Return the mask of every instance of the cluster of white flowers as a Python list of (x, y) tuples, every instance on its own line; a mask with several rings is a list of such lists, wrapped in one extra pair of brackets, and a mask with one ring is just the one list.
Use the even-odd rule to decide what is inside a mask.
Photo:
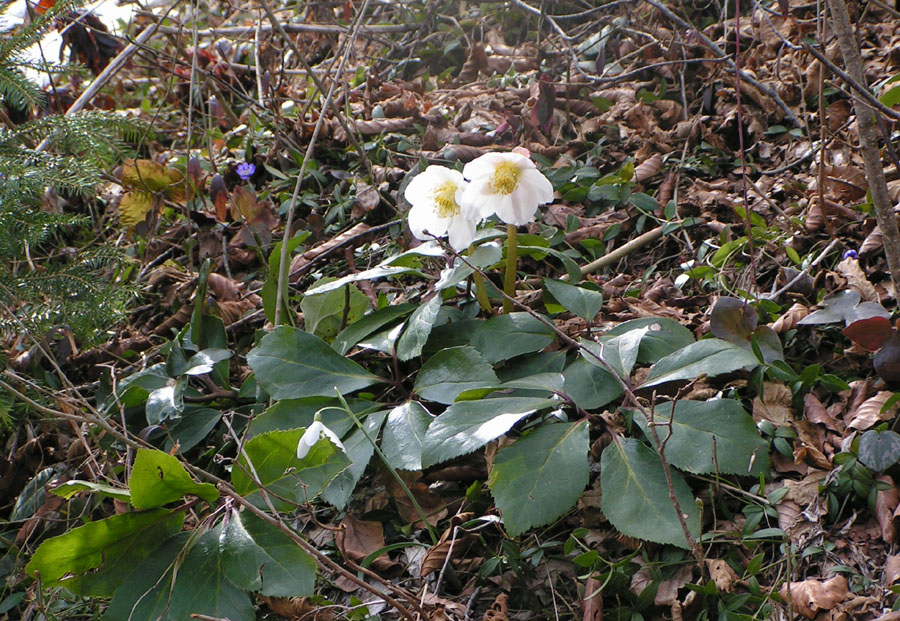
[(549, 180), (538, 170), (525, 149), (517, 149), (509, 153), (488, 153), (466, 164), (462, 173), (442, 166), (430, 165), (407, 185), (404, 196), (412, 206), (408, 215), (408, 223), (414, 236), (424, 240), (433, 236), (442, 237), (448, 234), (451, 247), (458, 252), (467, 247), (474, 238), (477, 222), (494, 215), (507, 224), (519, 226), (532, 220), (538, 206), (552, 201), (553, 189)]

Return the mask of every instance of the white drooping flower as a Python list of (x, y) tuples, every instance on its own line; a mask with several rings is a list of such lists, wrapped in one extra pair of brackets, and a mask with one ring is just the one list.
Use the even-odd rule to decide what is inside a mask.
[(491, 153), (483, 155), (468, 163), (463, 170), (464, 177), (470, 181), (461, 197), (462, 213), (466, 218), (477, 221), (495, 214), (504, 222), (518, 226), (531, 221), (538, 206), (553, 201), (553, 189), (551, 183), (536, 167), (529, 157), (515, 151), (508, 153)]
[(313, 446), (324, 436), (328, 438), (333, 444), (343, 451), (344, 447), (337, 435), (327, 427), (320, 420), (314, 420), (308, 427), (298, 443), (297, 454), (297, 459), (304, 459)]
[(438, 237), (448, 235), (450, 246), (458, 252), (466, 248), (474, 238), (476, 223), (474, 219), (467, 219), (462, 215), (459, 201), (466, 184), (462, 174), (446, 167), (430, 165), (406, 186), (404, 197), (412, 206), (408, 214), (408, 223), (411, 231), (416, 238), (424, 240), (430, 239), (429, 234)]

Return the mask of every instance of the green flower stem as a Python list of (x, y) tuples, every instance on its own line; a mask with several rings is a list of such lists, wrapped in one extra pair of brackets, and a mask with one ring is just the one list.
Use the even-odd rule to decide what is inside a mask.
[(503, 313), (508, 314), (513, 311), (513, 305), (512, 298), (515, 298), (516, 292), (516, 284), (518, 252), (517, 231), (517, 227), (510, 223), (507, 227), (507, 256), (504, 286), (504, 291), (507, 297), (503, 300)]
[[(490, 300), (487, 293), (483, 276), (477, 271), (473, 273), (473, 279), (476, 290), (476, 297), (482, 310), (485, 314), (490, 315), (492, 311)], [(470, 245), (468, 253), (470, 257), (471, 257), (475, 250), (475, 245)]]

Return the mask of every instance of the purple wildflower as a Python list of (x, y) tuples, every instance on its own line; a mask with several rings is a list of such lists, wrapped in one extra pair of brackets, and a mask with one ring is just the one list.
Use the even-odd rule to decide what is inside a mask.
[(843, 259), (858, 259), (858, 255), (857, 251), (852, 249), (848, 249), (843, 253), (842, 258)]
[(256, 170), (256, 166), (252, 163), (243, 162), (239, 164), (236, 168), (236, 173), (242, 180), (247, 181), (252, 176), (253, 176)]

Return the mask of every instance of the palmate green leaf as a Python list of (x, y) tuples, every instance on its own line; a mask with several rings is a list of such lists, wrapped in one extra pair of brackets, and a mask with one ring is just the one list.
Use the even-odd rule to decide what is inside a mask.
[[(325, 283), (317, 284), (306, 291), (306, 296), (318, 296), (333, 291), (351, 283), (363, 280), (372, 280), (392, 276), (396, 276), (406, 274), (413, 274), (426, 279), (431, 277), (417, 269), (412, 267), (382, 264), (373, 268), (359, 272)], [(389, 260), (393, 261), (397, 257), (393, 257)]]
[[(132, 568), (162, 541), (172, 534), (180, 530), (184, 516), (182, 512), (174, 513), (163, 508), (149, 511), (124, 513), (101, 520), (89, 522), (62, 535), (44, 541), (34, 554), (26, 567), (26, 572), (34, 578), (40, 577), (44, 588), (62, 583), (74, 592), (87, 595), (110, 596)], [(99, 573), (85, 575), (99, 567)]]
[(564, 391), (576, 405), (586, 410), (596, 409), (609, 403), (623, 394), (623, 389), (614, 376), (601, 367), (592, 364), (582, 357), (578, 357), (564, 369), (563, 373), (565, 380)]
[(468, 346), (462, 346), (443, 349), (428, 359), (423, 365), (418, 373), (414, 387), (414, 392), (424, 399), (445, 404), (452, 404), (459, 393), (469, 389), (498, 384), (499, 382), (491, 366), (477, 350)]
[[(663, 426), (656, 428), (661, 437), (667, 436), (665, 452), (668, 462), (673, 466), (696, 474), (723, 473), (758, 477), (769, 472), (768, 443), (759, 436), (755, 423), (738, 401), (731, 399), (716, 399), (703, 402), (683, 400), (675, 402), (671, 428), (668, 424), (673, 411), (673, 403), (660, 404), (654, 410), (654, 422)], [(633, 419), (640, 425), (646, 436), (650, 437), (649, 424), (642, 415), (636, 414)]]
[(506, 396), (532, 396), (536, 392), (547, 394), (560, 393), (564, 392), (565, 379), (562, 373), (556, 372), (546, 372), (518, 378), (493, 386), (471, 389), (462, 392), (457, 396), (457, 400), (464, 400), (468, 401), (481, 399), (494, 392), (503, 391)]
[(363, 388), (380, 381), (377, 377), (369, 373), (359, 365), (341, 356), (319, 338), (299, 329), (283, 326), (264, 336), (259, 345), (249, 352), (247, 359), (261, 386), (275, 399), (287, 399), (317, 396), (333, 396), (336, 388), (342, 395)]
[(197, 496), (212, 503), (218, 499), (219, 493), (215, 486), (209, 483), (196, 483), (176, 458), (158, 450), (138, 449), (129, 483), (132, 505), (139, 509), (155, 508), (171, 502), (180, 501), (184, 495), (192, 495)]
[(177, 417), (183, 409), (183, 392), (187, 382), (180, 380), (171, 382), (171, 383), (150, 393), (147, 399), (145, 409), (147, 424), (152, 425), (158, 425), (169, 419)]
[(502, 258), (502, 249), (499, 243), (493, 242), (487, 242), (476, 247), (474, 251), (466, 258), (466, 262), (459, 261), (453, 267), (442, 270), (440, 278), (435, 284), (435, 290), (440, 291), (458, 284), (463, 281), (474, 273), (474, 268), (485, 269), (499, 262)]
[(362, 340), (387, 325), (417, 309), (414, 304), (406, 303), (379, 309), (349, 325), (337, 335), (331, 346), (340, 354), (344, 355), (355, 345)]
[(599, 343), (584, 338), (580, 339), (581, 355), (590, 363), (607, 370), (600, 360), (604, 362), (623, 380), (629, 379), (634, 365), (637, 360), (641, 342), (650, 328), (645, 326), (627, 332), (623, 334), (604, 338)]
[(205, 438), (222, 417), (223, 412), (217, 409), (193, 406), (187, 406), (180, 417), (169, 426), (164, 447), (165, 452), (174, 450), (179, 454), (184, 454)]
[(469, 342), (471, 346), (478, 350), (487, 362), (493, 363), (509, 359), (521, 354), (539, 351), (555, 340), (555, 333), (551, 327), (540, 320), (525, 312), (517, 312), (494, 317), (486, 321), (478, 322)]
[(426, 467), (472, 452), (504, 434), (522, 419), (542, 409), (559, 406), (560, 402), (554, 399), (538, 398), (511, 397), (509, 398), (485, 399), (475, 401), (463, 401), (455, 403), (433, 421), (426, 432), (422, 452), (422, 465)]
[(587, 420), (571, 424), (555, 424), (543, 425), (497, 453), (489, 476), (488, 483), (509, 534), (515, 536), (530, 528), (548, 523), (568, 511), (575, 503), (589, 482), (589, 466), (588, 461), (589, 437)]
[(695, 341), (693, 334), (680, 323), (672, 319), (659, 317), (650, 317), (631, 320), (618, 325), (605, 333), (604, 337), (612, 337), (622, 335), (633, 330), (648, 327), (649, 330), (641, 341), (637, 361), (642, 364), (653, 364), (665, 356), (685, 347)]
[(671, 381), (695, 379), (701, 375), (714, 376), (734, 371), (749, 366), (755, 366), (759, 363), (754, 354), (732, 343), (720, 339), (712, 338), (695, 342), (659, 360), (651, 369), (641, 388), (650, 387)]
[[(303, 314), (306, 331), (326, 340), (332, 340), (341, 329), (341, 324), (346, 315), (346, 323), (352, 323), (363, 317), (369, 305), (369, 298), (354, 285), (348, 284), (349, 291), (343, 287), (329, 291), (320, 295), (305, 295), (300, 305)], [(324, 278), (318, 282), (334, 280), (330, 278)]]
[(265, 555), (260, 571), (262, 585), (258, 592), (264, 595), (276, 597), (302, 597), (312, 595), (316, 576), (316, 561), (286, 535), (270, 524), (248, 512), (241, 512), (239, 519), (245, 530)]
[(425, 344), (438, 317), (442, 300), (440, 295), (434, 295), (431, 299), (417, 308), (412, 314), (409, 319), (403, 333), (397, 341), (396, 350), (398, 358), (402, 361), (406, 361), (420, 355)]
[(104, 619), (111, 621), (125, 619), (132, 621), (179, 621), (194, 618), (193, 615), (228, 619), (232, 621), (253, 621), (256, 617), (249, 594), (231, 581), (230, 574), (240, 568), (235, 566), (233, 554), (222, 553), (222, 527), (220, 523), (214, 528), (188, 538), (189, 533), (182, 533), (163, 544), (160, 553), (152, 556), (147, 564), (135, 570), (116, 593)]
[(422, 447), (427, 429), (432, 420), (432, 416), (428, 413), (422, 405), (415, 401), (408, 401), (396, 407), (389, 413), (382, 437), (381, 447), (391, 467), (402, 470), (417, 471), (422, 469)]
[(544, 279), (543, 288), (552, 295), (561, 305), (574, 314), (588, 321), (592, 320), (603, 306), (603, 296), (601, 292), (574, 285), (564, 281), (552, 279)]
[(271, 597), (307, 597), (312, 595), (316, 580), (316, 561), (286, 535), (270, 524), (250, 513), (242, 512), (239, 519), (241, 523), (254, 542), (266, 554), (259, 572), (263, 583), (258, 592)]
[[(654, 542), (671, 544), (684, 548), (689, 547), (678, 519), (675, 507), (670, 499), (661, 461), (655, 452), (637, 440), (615, 436), (613, 442), (604, 449), (601, 458), (601, 485), (602, 493), (601, 508), (604, 514), (616, 528), (625, 535)], [(699, 511), (689, 487), (677, 470), (671, 468), (670, 472), (677, 498), (689, 529), (695, 539), (700, 537), (700, 520)]]
[(124, 571), (122, 584), (116, 591), (103, 617), (103, 621), (168, 621), (172, 618), (167, 613), (167, 607), (170, 599), (173, 576), (172, 572), (178, 565), (183, 550), (188, 543), (193, 533), (185, 531), (177, 533), (154, 544), (152, 551), (137, 567), (132, 566), (130, 571)]
[[(303, 504), (315, 498), (337, 475), (350, 466), (351, 461), (341, 450), (324, 437), (317, 442), (302, 460), (296, 458), (297, 446), (306, 428), (300, 428), (284, 431), (272, 431), (258, 435), (248, 441), (243, 452), (232, 469), (232, 480), (235, 490), (255, 502), (260, 500), (258, 487), (250, 477), (251, 470), (247, 461), (251, 461), (261, 484), (275, 495)], [(272, 496), (272, 500), (277, 508), (287, 510), (290, 505)]]
[(99, 494), (102, 496), (114, 498), (126, 502), (130, 502), (131, 498), (129, 490), (94, 482), (73, 480), (62, 483), (50, 491), (54, 494), (60, 496), (68, 500), (81, 491), (88, 491)]
[[(313, 422), (315, 414), (321, 411), (321, 421), (339, 437), (343, 437), (354, 425), (352, 419), (342, 410), (343, 404), (337, 398), (319, 397), (312, 397), (303, 399), (286, 399), (278, 401), (252, 420), (249, 426), (249, 434), (256, 435), (275, 430), (288, 430), (307, 426)], [(367, 412), (382, 407), (378, 403), (362, 399), (350, 398), (345, 400), (352, 412), (361, 418)]]
[(387, 416), (387, 411), (371, 413), (361, 421), (363, 430), (355, 427), (349, 435), (342, 439), (345, 453), (352, 462), (350, 466), (335, 477), (323, 491), (322, 496), (328, 503), (339, 509), (343, 509), (348, 501), (356, 485), (366, 468), (374, 452), (373, 442), (377, 439), (381, 428)]

